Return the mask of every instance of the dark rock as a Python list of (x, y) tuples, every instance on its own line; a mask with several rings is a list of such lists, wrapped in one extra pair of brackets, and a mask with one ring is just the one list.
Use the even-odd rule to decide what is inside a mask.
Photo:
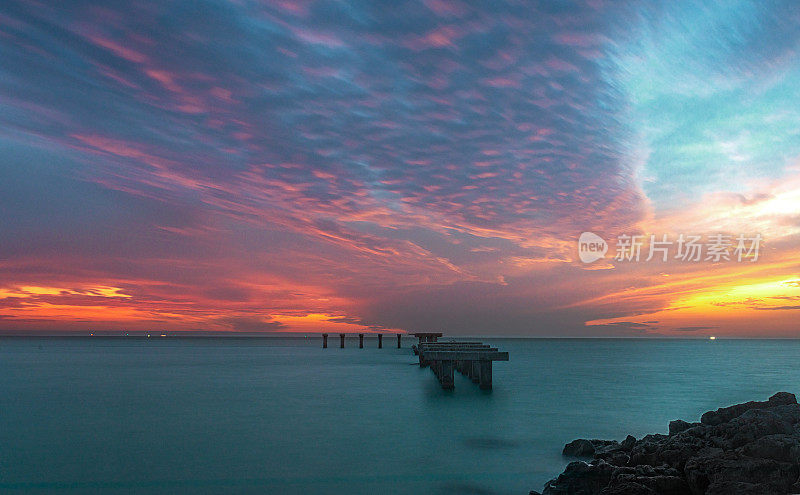
[(645, 486), (634, 481), (623, 481), (607, 487), (600, 492), (600, 495), (655, 495), (658, 493)]
[(714, 484), (704, 494), (709, 495), (786, 495), (787, 492), (777, 490), (760, 484), (732, 481)]
[(627, 463), (629, 458), (628, 452), (624, 449), (620, 443), (616, 441), (610, 441), (592, 440), (596, 450), (594, 457), (596, 459), (601, 459), (613, 465), (623, 465)]
[(623, 451), (621, 444), (619, 442), (611, 440), (599, 440), (595, 439), (591, 441), (594, 446), (596, 451), (596, 455), (600, 455), (604, 454), (615, 453)]
[(707, 425), (718, 425), (733, 419), (752, 409), (763, 409), (783, 405), (797, 404), (795, 395), (785, 392), (779, 392), (772, 396), (765, 402), (752, 401), (745, 403), (719, 409), (715, 411), (711, 411), (707, 412), (701, 416), (701, 423)]
[(686, 464), (684, 474), (689, 485), (693, 492), (698, 493), (714, 490), (722, 494), (718, 486), (727, 486), (734, 482), (745, 483), (762, 486), (765, 493), (788, 493), (790, 487), (797, 479), (799, 471), (797, 465), (768, 459), (764, 459), (742, 456), (734, 452), (729, 451), (717, 456), (703, 456), (689, 460)]
[(704, 413), (699, 424), (677, 420), (669, 423), (669, 435), (652, 434), (637, 440), (631, 435), (621, 442), (610, 440), (576, 440), (564, 447), (564, 455), (593, 457), (592, 463), (572, 462), (560, 476), (547, 483), (542, 495), (763, 495), (800, 493), (800, 408), (793, 394), (784, 392), (773, 395), (768, 401), (739, 404)]
[[(647, 465), (641, 465), (634, 467), (621, 467), (612, 472), (612, 480), (608, 488), (614, 488), (617, 486), (628, 486), (632, 493), (639, 493), (632, 490), (638, 490), (644, 493), (649, 493), (675, 495), (683, 495), (688, 493), (688, 485), (677, 470), (666, 466), (661, 466), (655, 467)], [(647, 491), (642, 491), (639, 486), (644, 487)], [(626, 493), (622, 492), (612, 491), (608, 493)], [(607, 492), (600, 492), (604, 494)]]
[(568, 464), (564, 472), (555, 479), (547, 483), (541, 495), (596, 495), (610, 483), (613, 467), (604, 461), (600, 461), (595, 464), (591, 464), (581, 461), (575, 461)]
[(594, 439), (590, 440), (598, 451), (609, 451), (617, 449), (621, 446), (620, 442), (613, 440), (602, 440)]
[(800, 464), (800, 445), (798, 445), (797, 438), (789, 435), (781, 434), (765, 436), (739, 447), (736, 452), (744, 456), (768, 459), (796, 464)]
[(655, 466), (665, 464), (677, 469), (682, 469), (687, 460), (706, 450), (715, 449), (714, 445), (706, 439), (689, 434), (683, 433), (678, 435), (659, 440), (642, 440), (635, 445), (631, 453), (629, 465), (651, 465)]
[(590, 440), (582, 439), (577, 439), (565, 445), (561, 455), (577, 457), (592, 457), (595, 453), (595, 448), (593, 444)]
[(629, 454), (620, 449), (614, 451), (598, 453), (593, 457), (596, 459), (600, 459), (604, 460), (609, 463), (616, 466), (628, 465), (630, 457)]
[(624, 439), (621, 443), (621, 448), (626, 451), (628, 452), (632, 450), (636, 443), (636, 438), (631, 435), (628, 435), (625, 440)]
[(681, 420), (676, 420), (669, 423), (669, 435), (671, 436), (684, 431), (695, 426), (699, 425), (701, 423), (691, 423)]

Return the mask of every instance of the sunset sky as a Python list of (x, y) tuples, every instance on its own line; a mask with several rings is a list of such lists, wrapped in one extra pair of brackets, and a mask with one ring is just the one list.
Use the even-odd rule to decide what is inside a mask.
[[(8, 332), (131, 330), (267, 332), (443, 331), (452, 335), (597, 336), (743, 336), (800, 337), (800, 10), (794, 1), (543, 2), (220, 0), (2, 1), (0, 13), (0, 330)], [(680, 235), (762, 235), (758, 260), (676, 260), (614, 261), (618, 235), (653, 235), (674, 240)], [(587, 265), (578, 259), (578, 236), (589, 230), (610, 243), (606, 258)]]

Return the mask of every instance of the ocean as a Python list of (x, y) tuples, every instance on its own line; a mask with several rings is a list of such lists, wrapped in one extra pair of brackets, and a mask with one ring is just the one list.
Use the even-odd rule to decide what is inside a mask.
[(697, 421), (704, 411), (750, 400), (764, 400), (777, 391), (799, 392), (800, 384), (800, 340), (482, 339), (510, 353), (510, 361), (494, 363), (494, 389), (487, 393), (456, 372), (455, 391), (442, 391), (431, 370), (419, 368), (408, 338), (400, 350), (393, 338), (384, 339), (384, 349), (376, 349), (376, 339), (367, 336), (363, 350), (350, 338), (345, 349), (338, 349), (338, 335), (322, 350), (320, 338), (0, 338), (0, 492), (43, 494), (443, 494), (527, 494), (561, 472), (568, 461), (560, 455), (564, 444), (578, 437), (622, 439), (628, 434), (666, 433), (670, 419)]

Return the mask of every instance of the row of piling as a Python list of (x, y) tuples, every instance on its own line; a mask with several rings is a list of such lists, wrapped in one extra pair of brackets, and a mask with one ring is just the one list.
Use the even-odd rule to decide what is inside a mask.
[[(345, 348), (345, 338), (347, 334), (343, 333), (339, 333), (340, 341), (340, 348)], [(327, 332), (322, 334), (323, 340), (323, 348), (328, 348), (328, 336)], [(377, 334), (378, 342), (377, 348), (383, 348), (383, 334)], [(364, 348), (364, 334), (358, 334), (359, 340), (359, 348)], [(402, 334), (396, 334), (397, 338), (397, 348), (401, 348), (401, 338)]]

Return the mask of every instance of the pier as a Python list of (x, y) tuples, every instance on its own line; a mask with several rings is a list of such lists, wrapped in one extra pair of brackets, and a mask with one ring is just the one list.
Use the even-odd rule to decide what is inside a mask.
[[(412, 347), (413, 351), (417, 355), (420, 367), (430, 367), (443, 389), (454, 389), (454, 372), (458, 371), (475, 383), (483, 390), (492, 390), (492, 369), (494, 361), (509, 361), (509, 354), (487, 344), (477, 341), (456, 341), (442, 342), (438, 340), (443, 334), (439, 332), (419, 332), (410, 334), (418, 339), (418, 343)], [(383, 348), (383, 334), (377, 334), (377, 348)], [(359, 348), (364, 348), (364, 333), (358, 333)], [(328, 333), (323, 333), (323, 348), (328, 348)], [(345, 347), (345, 333), (340, 333), (340, 349)], [(402, 334), (397, 333), (397, 348), (401, 348), (401, 342)]]
[(439, 381), (443, 389), (454, 389), (454, 371), (458, 371), (480, 385), (481, 390), (492, 390), (492, 361), (509, 361), (509, 352), (503, 352), (486, 344), (478, 342), (438, 342), (436, 343), (420, 343), (417, 348), (419, 359), (419, 366), (424, 367), (429, 366)]

